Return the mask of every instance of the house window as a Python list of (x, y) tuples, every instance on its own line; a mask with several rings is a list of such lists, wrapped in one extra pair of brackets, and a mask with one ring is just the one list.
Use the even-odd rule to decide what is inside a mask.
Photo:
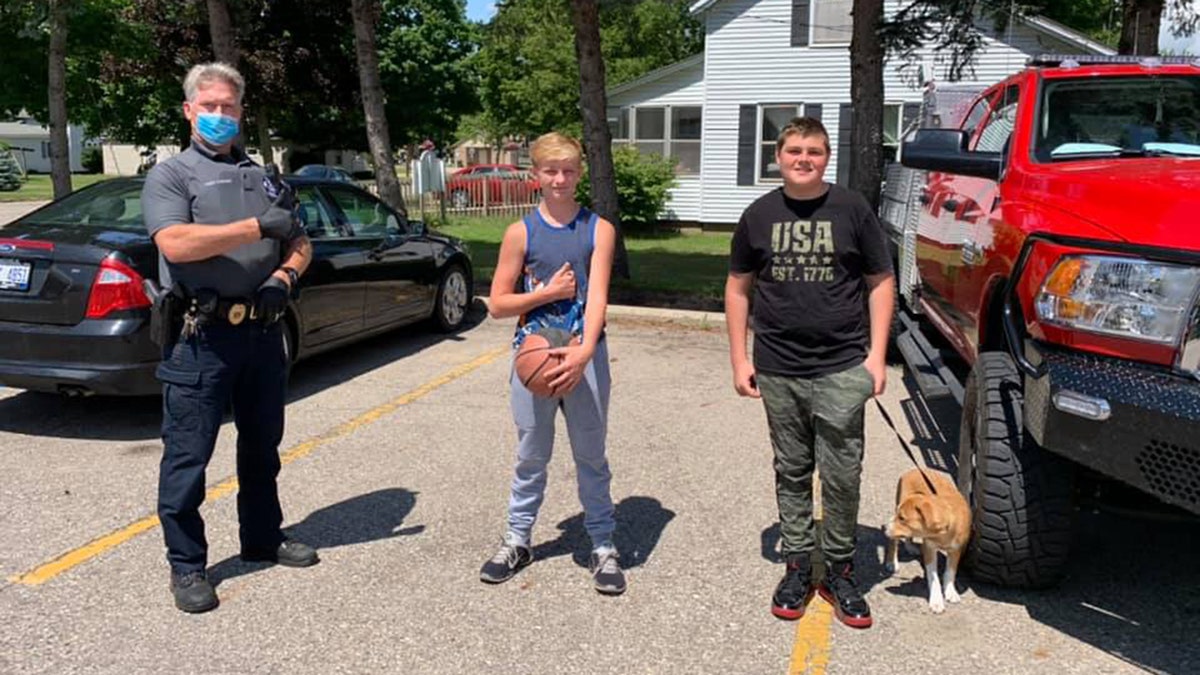
[(607, 119), (611, 136), (614, 141), (625, 141), (629, 140), (629, 109), (624, 107), (620, 108), (608, 108), (607, 115)]
[(44, 160), (50, 157), (50, 143), (45, 141), (40, 143), (41, 149), (41, 156)]
[(659, 107), (651, 108), (637, 108), (635, 116), (635, 146), (642, 154), (656, 154), (661, 156), (665, 155), (666, 128), (665, 117), (666, 109)]
[(852, 23), (851, 11), (854, 0), (812, 0), (812, 28), (811, 45), (841, 45), (851, 43)]
[(634, 107), (632, 116), (633, 126), (630, 140), (630, 130), (625, 125), (630, 118), (629, 108), (622, 109), (615, 119), (610, 109), (609, 119), (610, 129), (615, 129), (613, 137), (614, 143), (628, 143), (644, 154), (666, 157), (674, 161), (676, 174), (699, 174), (700, 158), (702, 106), (669, 106), (665, 107)]
[(776, 159), (776, 143), (780, 132), (793, 118), (803, 115), (803, 104), (788, 104), (786, 105), (764, 105), (759, 107), (760, 129), (758, 148), (759, 154), (758, 168), (758, 177), (760, 181), (772, 182), (781, 180), (781, 175)]
[(885, 163), (898, 160), (901, 140), (904, 131), (903, 126), (903, 108), (901, 104), (885, 104), (883, 108), (883, 125), (882, 129), (883, 151), (883, 158)]
[(676, 174), (697, 174), (700, 170), (700, 155), (702, 108), (697, 106), (694, 107), (671, 107), (671, 120), (669, 157), (675, 162)]

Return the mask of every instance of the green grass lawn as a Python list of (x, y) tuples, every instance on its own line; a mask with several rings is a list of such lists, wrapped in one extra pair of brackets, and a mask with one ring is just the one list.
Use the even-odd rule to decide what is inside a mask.
[[(53, 191), (50, 176), (45, 174), (29, 174), (18, 190), (14, 191), (0, 191), (0, 202), (34, 201), (51, 200)], [(101, 174), (72, 174), (72, 185), (75, 190), (116, 176)]]
[[(626, 302), (634, 304), (665, 305), (706, 309), (719, 309), (728, 268), (728, 259), (731, 233), (683, 233), (627, 234), (625, 240), (629, 256), (631, 280), (614, 280), (612, 296), (615, 302)], [(449, 224), (436, 229), (461, 238), (469, 244), (478, 279), (489, 281), (494, 271), (500, 242), (505, 229), (512, 219), (492, 217), (488, 218), (451, 218)], [(479, 292), (487, 292), (484, 285)]]

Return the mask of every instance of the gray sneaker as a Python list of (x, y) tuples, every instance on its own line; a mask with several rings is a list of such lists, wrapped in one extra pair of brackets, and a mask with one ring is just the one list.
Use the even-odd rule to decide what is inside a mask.
[(482, 566), (480, 573), (480, 580), (486, 583), (498, 584), (511, 579), (519, 570), (532, 563), (532, 553), (529, 547), (519, 544), (514, 535), (508, 534), (505, 538), (495, 555)]
[(593, 576), (594, 586), (599, 593), (607, 595), (621, 595), (626, 589), (625, 578), (619, 564), (619, 555), (616, 549), (611, 547), (605, 547), (593, 550), (589, 562), (589, 568)]

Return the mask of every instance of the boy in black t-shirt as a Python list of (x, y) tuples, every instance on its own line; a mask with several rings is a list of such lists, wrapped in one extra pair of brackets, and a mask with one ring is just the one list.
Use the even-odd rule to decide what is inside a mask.
[[(821, 547), (828, 570), (817, 591), (833, 605), (837, 618), (849, 626), (865, 628), (871, 625), (870, 609), (855, 582), (853, 561), (863, 452), (864, 403), (883, 392), (886, 379), (885, 353), (894, 304), (892, 265), (883, 230), (867, 202), (858, 194), (823, 181), (831, 153), (828, 135), (820, 120), (805, 117), (792, 119), (776, 140), (776, 158), (785, 185), (759, 198), (746, 209), (733, 236), (725, 303), (735, 390), (742, 396), (763, 399), (775, 456), (776, 490), (786, 571), (772, 598), (772, 614), (785, 619), (800, 619), (812, 594), (811, 555), (815, 547), (812, 486), (813, 466), (819, 467), (824, 512)], [(747, 338), (751, 290), (754, 294), (754, 362), (748, 360)], [(863, 290), (868, 293), (869, 317), (864, 315)]]

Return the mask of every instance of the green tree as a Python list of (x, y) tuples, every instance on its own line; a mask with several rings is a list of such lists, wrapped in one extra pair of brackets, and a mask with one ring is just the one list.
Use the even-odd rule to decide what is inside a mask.
[[(579, 66), (574, 50), (575, 39), (568, 0), (508, 0), (498, 5), (496, 16), (484, 27), (478, 60), (483, 108), (500, 124), (502, 133), (514, 135), (534, 135), (555, 129), (580, 136), (582, 129), (579, 107)], [(613, 0), (599, 3), (598, 19), (607, 86), (616, 85), (699, 52), (703, 46), (703, 28), (687, 12), (687, 0)]]
[(479, 45), (479, 27), (466, 20), (465, 0), (385, 0), (379, 30), (379, 49), (382, 83), (389, 96), (386, 108), (393, 145), (407, 145), (429, 137), (441, 146), (453, 142), (454, 134), (463, 116), (479, 111), (479, 82), (473, 59)]
[(362, 102), (367, 123), (367, 137), (375, 167), (375, 178), (381, 199), (403, 212), (405, 207), (394, 166), (394, 158), (389, 133), (389, 126), (385, 114), (384, 94), (379, 71), (379, 55), (376, 46), (376, 27), (381, 11), (379, 0), (353, 0), (352, 9)]

